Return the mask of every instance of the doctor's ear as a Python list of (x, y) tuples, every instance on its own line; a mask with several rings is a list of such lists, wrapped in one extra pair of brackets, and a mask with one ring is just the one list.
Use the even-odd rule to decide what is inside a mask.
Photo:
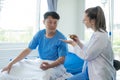
[(89, 21), (92, 23), (90, 24), (95, 25), (95, 20), (93, 19)]

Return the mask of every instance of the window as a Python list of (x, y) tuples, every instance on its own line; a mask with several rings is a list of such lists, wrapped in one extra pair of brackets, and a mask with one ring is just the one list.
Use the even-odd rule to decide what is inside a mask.
[(47, 0), (41, 0), (41, 4), (40, 11), (41, 9), (40, 16), (40, 29), (44, 29), (45, 28), (43, 22), (43, 18), (44, 20), (43, 16), (46, 11), (48, 11), (48, 9)]
[(120, 19), (119, 21), (120, 15), (120, 11), (118, 9), (120, 6), (119, 2), (120, 4), (120, 0), (114, 0), (114, 5), (113, 3), (114, 9), (113, 7), (114, 11), (113, 9), (114, 14), (113, 12), (114, 15), (113, 20), (113, 25), (112, 30), (113, 28), (113, 35), (112, 33), (113, 37), (113, 48), (115, 53), (119, 55), (120, 55)]
[[(4, 43), (2, 42), (6, 43), (10, 43), (8, 42), (13, 43), (11, 42), (16, 43), (25, 43), (29, 42), (38, 29), (41, 29), (38, 27), (41, 27), (40, 22), (42, 21), (42, 17), (44, 12), (47, 11), (47, 3), (46, 1), (48, 0), (2, 0), (0, 3), (2, 3), (2, 7), (0, 9), (0, 44), (1, 42)], [(41, 3), (38, 3), (39, 2)]]

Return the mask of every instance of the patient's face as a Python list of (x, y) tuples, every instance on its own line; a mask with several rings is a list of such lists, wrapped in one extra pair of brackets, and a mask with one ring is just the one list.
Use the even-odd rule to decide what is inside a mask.
[(52, 30), (56, 30), (57, 24), (58, 24), (58, 20), (56, 19), (54, 19), (50, 16), (48, 16), (48, 18), (44, 20), (44, 23), (47, 29)]

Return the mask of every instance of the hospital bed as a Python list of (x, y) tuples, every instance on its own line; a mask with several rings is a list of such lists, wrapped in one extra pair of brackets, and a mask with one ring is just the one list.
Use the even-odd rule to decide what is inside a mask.
[[(38, 61), (40, 60), (37, 53), (38, 53), (37, 50), (33, 50), (35, 51), (32, 51), (32, 53), (24, 59), (17, 63), (13, 66), (11, 71), (9, 75), (6, 72), (2, 73), (3, 79), (1, 77), (0, 80), (46, 80), (48, 79), (46, 79), (49, 74), (48, 75), (49, 71), (47, 72), (45, 72), (39, 69), (40, 62)], [(0, 69), (1, 69), (5, 66), (15, 57), (25, 48), (27, 44), (15, 44), (10, 43), (9, 45), (5, 44), (1, 44), (0, 49), (0, 54), (3, 56), (0, 56)], [(81, 72), (83, 63), (83, 60), (82, 60), (74, 54), (73, 53), (71, 48), (69, 46), (70, 51), (71, 50), (67, 55), (65, 60), (64, 65), (66, 69), (68, 74), (67, 74), (63, 77), (68, 77), (68, 76), (70, 77), (72, 73), (73, 75), (78, 73)], [(58, 71), (59, 73), (59, 68)], [(17, 46), (19, 45), (19, 47)], [(61, 78), (60, 80), (62, 80)], [(9, 79), (8, 78), (9, 76)]]

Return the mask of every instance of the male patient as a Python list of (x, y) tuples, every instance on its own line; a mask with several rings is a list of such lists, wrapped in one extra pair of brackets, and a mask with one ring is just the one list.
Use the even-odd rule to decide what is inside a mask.
[(59, 15), (55, 12), (46, 12), (44, 15), (44, 20), (43, 22), (46, 28), (46, 29), (41, 30), (36, 33), (36, 34), (30, 42), (28, 46), (28, 48), (24, 49), (18, 56), (5, 67), (1, 70), (3, 71), (1, 72), (6, 71), (9, 73), (13, 65), (27, 56), (32, 50), (37, 48), (38, 46), (38, 50), (40, 59), (45, 60), (49, 60), (54, 62), (51, 63), (45, 62), (45, 61), (41, 63), (40, 68), (43, 70), (47, 70), (51, 68), (57, 67), (61, 67), (59, 65), (63, 64), (65, 59), (65, 57), (68, 51), (66, 43), (62, 42), (60, 39), (66, 39), (64, 35), (55, 28), (57, 28), (58, 20), (60, 19)]

